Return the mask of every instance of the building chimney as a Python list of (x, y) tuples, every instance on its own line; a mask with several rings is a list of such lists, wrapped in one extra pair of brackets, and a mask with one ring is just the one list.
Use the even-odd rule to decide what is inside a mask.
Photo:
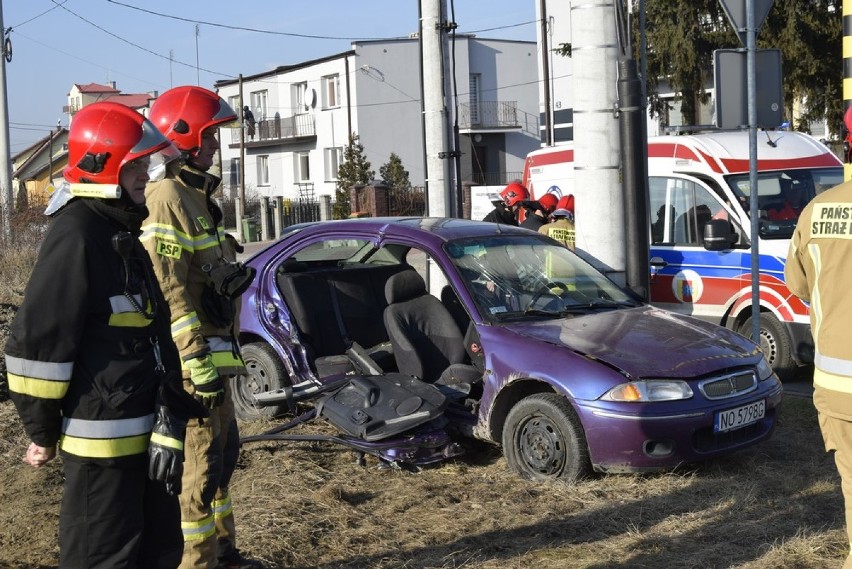
[(112, 89), (116, 89), (116, 81), (112, 80), (114, 81), (110, 81), (109, 83)]

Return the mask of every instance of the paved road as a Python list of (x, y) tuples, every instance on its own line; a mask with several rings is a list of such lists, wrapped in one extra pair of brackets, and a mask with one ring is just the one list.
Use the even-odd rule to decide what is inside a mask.
[(274, 241), (262, 241), (260, 242), (251, 242), (243, 244), (244, 252), (237, 255), (237, 260), (243, 261), (270, 245)]

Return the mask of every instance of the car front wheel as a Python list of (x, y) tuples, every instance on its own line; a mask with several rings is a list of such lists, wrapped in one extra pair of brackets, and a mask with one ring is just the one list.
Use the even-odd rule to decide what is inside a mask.
[(242, 355), (247, 371), (247, 375), (231, 377), (231, 383), (235, 414), (237, 418), (247, 421), (270, 419), (287, 411), (286, 404), (266, 406), (258, 406), (255, 399), (255, 395), (279, 389), (288, 385), (293, 385), (291, 379), (284, 366), (272, 348), (266, 344), (260, 343), (251, 343), (242, 347)]
[(557, 479), (571, 481), (578, 479), (588, 474), (591, 468), (586, 439), (577, 415), (566, 398), (552, 393), (538, 393), (523, 399), (514, 406), (508, 414), (502, 437), (503, 451), (510, 469), (526, 479), (544, 481)]
[[(781, 380), (786, 380), (792, 377), (797, 368), (793, 355), (792, 342), (782, 323), (772, 313), (762, 312), (759, 316), (759, 344), (768, 362)], [(752, 318), (748, 317), (740, 328), (740, 333), (748, 338), (752, 338)]]

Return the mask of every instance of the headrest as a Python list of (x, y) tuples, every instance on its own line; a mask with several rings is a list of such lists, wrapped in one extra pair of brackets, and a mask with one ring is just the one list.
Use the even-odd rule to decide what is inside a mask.
[(392, 275), (385, 284), (385, 296), (388, 304), (403, 302), (427, 294), (425, 282), (421, 276), (414, 270), (405, 270), (405, 271)]

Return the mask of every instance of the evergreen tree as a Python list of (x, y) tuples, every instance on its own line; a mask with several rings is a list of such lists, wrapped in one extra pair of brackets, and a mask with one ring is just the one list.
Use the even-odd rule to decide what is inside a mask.
[(407, 215), (412, 213), (412, 187), (409, 178), (409, 173), (404, 167), (399, 156), (395, 153), (391, 152), (388, 162), (381, 166), (380, 171), (380, 176), (383, 182), (389, 188), (389, 198), (391, 214)]
[(344, 152), (344, 162), (339, 166), (336, 193), (336, 200), (333, 210), (333, 218), (340, 219), (347, 217), (350, 212), (350, 190), (352, 186), (367, 184), (374, 178), (375, 172), (370, 169), (371, 165), (364, 155), (364, 147), (359, 141), (359, 136), (353, 132), (349, 136), (349, 143)]
[[(757, 36), (757, 48), (781, 49), (782, 55), (785, 119), (792, 122), (794, 101), (804, 101), (803, 113), (792, 127), (801, 130), (808, 130), (810, 123), (827, 117), (832, 132), (840, 132), (842, 128), (842, 0), (786, 0), (773, 4)], [(667, 82), (681, 102), (682, 124), (698, 124), (697, 105), (710, 101), (704, 87), (713, 72), (713, 49), (743, 48), (718, 0), (648, 0), (646, 5), (647, 73), (647, 94), (651, 114), (659, 116), (665, 112), (667, 102), (659, 97), (660, 82)], [(639, 18), (635, 16), (632, 37), (637, 39), (633, 55), (639, 60)]]
[[(739, 47), (739, 42), (718, 0), (650, 0), (646, 5), (647, 76), (646, 85), (649, 106), (652, 116), (662, 116), (667, 109), (667, 101), (659, 96), (660, 82), (667, 82), (681, 105), (682, 123), (689, 125), (698, 124), (698, 105), (709, 103), (709, 96), (705, 90), (705, 83), (713, 74), (713, 50), (718, 49)], [(638, 20), (638, 16), (633, 20), (637, 27), (633, 30), (632, 37), (639, 39)], [(634, 55), (638, 62), (640, 57), (637, 40)]]
[[(842, 132), (843, 104), (842, 84), (843, 76), (843, 63), (841, 58), (843, 37), (842, 20), (842, 0), (786, 0), (774, 3), (758, 35), (758, 47), (780, 49), (782, 53), (785, 116), (796, 130), (808, 131), (811, 123), (827, 118), (829, 130), (835, 133)], [(805, 102), (799, 110), (803, 112), (794, 123), (793, 114), (794, 102)]]

